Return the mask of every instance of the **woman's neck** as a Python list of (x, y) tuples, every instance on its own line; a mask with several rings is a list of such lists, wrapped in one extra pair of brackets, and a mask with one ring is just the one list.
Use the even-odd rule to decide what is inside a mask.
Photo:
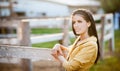
[(88, 33), (86, 31), (86, 33), (79, 35), (81, 36), (80, 39), (83, 40), (89, 37)]

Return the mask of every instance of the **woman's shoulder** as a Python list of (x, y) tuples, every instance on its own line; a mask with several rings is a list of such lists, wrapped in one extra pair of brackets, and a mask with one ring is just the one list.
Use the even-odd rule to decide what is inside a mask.
[(86, 44), (93, 45), (97, 45), (97, 38), (93, 36), (91, 36), (86, 43)]
[(83, 46), (89, 49), (96, 49), (98, 45), (97, 44), (97, 38), (95, 37), (90, 37), (90, 38), (87, 42), (83, 44)]
[(92, 45), (94, 45), (92, 46), (97, 45), (97, 38), (93, 36), (90, 37), (84, 40), (77, 44), (80, 46), (85, 46)]

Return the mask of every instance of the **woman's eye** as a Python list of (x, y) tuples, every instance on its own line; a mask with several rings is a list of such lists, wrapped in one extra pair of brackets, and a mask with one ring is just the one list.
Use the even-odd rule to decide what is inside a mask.
[(78, 23), (81, 23), (83, 21), (78, 21)]

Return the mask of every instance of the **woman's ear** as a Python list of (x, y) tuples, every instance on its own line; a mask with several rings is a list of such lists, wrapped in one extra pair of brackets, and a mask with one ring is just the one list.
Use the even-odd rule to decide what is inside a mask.
[(91, 22), (89, 22), (87, 24), (89, 28), (91, 26)]

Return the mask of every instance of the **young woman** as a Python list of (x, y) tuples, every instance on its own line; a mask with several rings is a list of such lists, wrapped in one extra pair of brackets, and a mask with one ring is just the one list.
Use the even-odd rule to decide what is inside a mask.
[(98, 59), (99, 55), (99, 45), (98, 38), (97, 34), (94, 20), (92, 16), (91, 12), (85, 9), (77, 9), (79, 10), (75, 10), (72, 15), (71, 20), (72, 18), (72, 28), (74, 33), (77, 38), (71, 47), (68, 48), (62, 45), (58, 44), (55, 45), (52, 50), (52, 56), (60, 62), (61, 62), (64, 68), (68, 71), (88, 71), (92, 65), (96, 63)]

